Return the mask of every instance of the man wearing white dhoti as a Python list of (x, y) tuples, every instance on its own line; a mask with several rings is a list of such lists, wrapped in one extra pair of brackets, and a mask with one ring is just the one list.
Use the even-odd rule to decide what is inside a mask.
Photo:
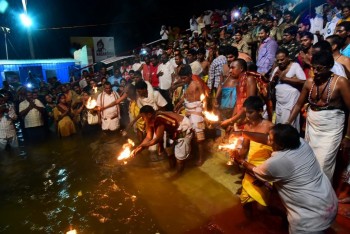
[[(350, 85), (348, 79), (344, 77), (335, 74), (330, 71), (334, 64), (334, 60), (331, 52), (323, 51), (312, 55), (312, 66), (314, 74), (314, 79), (308, 79), (304, 85), (299, 98), (291, 113), (287, 123), (291, 123), (299, 113), (306, 100), (308, 100), (309, 106), (307, 111), (306, 134), (305, 138), (312, 148), (321, 167), (324, 172), (331, 181), (334, 173), (336, 159), (335, 158), (341, 144), (345, 148), (350, 148), (350, 125), (345, 131), (345, 138), (342, 140), (345, 117), (344, 110), (350, 110)], [(347, 121), (349, 122), (349, 117)]]
[(190, 65), (183, 65), (178, 74), (184, 84), (184, 94), (183, 96), (177, 105), (175, 110), (179, 112), (183, 109), (181, 108), (177, 108), (184, 104), (184, 106), (186, 113), (185, 113), (191, 122), (193, 128), (195, 132), (195, 138), (197, 142), (198, 149), (199, 155), (197, 165), (202, 165), (204, 161), (203, 152), (203, 143), (205, 139), (204, 129), (205, 129), (204, 119), (202, 114), (203, 108), (203, 104), (201, 100), (201, 95), (204, 94), (204, 90), (200, 82), (192, 79), (192, 71)]
[(147, 105), (140, 108), (140, 114), (146, 123), (146, 130), (147, 134), (145, 138), (140, 145), (136, 147), (132, 154), (132, 156), (144, 149), (163, 141), (163, 138), (165, 131), (169, 137), (170, 142), (174, 148), (174, 152), (169, 156), (169, 164), (172, 169), (177, 163), (177, 171), (182, 172), (184, 165), (184, 160), (187, 159), (190, 154), (191, 147), (190, 145), (192, 137), (191, 124), (188, 118), (173, 112), (156, 112), (151, 106)]
[(102, 130), (107, 130), (114, 131), (120, 128), (120, 112), (119, 105), (115, 103), (119, 96), (115, 91), (112, 91), (112, 87), (111, 83), (107, 82), (104, 85), (104, 91), (98, 95), (97, 100), (97, 105), (100, 115), (101, 120)]
[[(279, 49), (276, 54), (276, 61), (278, 65), (274, 70), (271, 77), (271, 81), (276, 82), (276, 87), (275, 85), (276, 93), (276, 123), (284, 123), (287, 121), (291, 111), (298, 99), (300, 95), (298, 88), (302, 87), (306, 79), (305, 73), (303, 71), (301, 67), (298, 63), (291, 62), (288, 51), (285, 49)], [(299, 132), (300, 130), (300, 116), (298, 115), (292, 124)]]

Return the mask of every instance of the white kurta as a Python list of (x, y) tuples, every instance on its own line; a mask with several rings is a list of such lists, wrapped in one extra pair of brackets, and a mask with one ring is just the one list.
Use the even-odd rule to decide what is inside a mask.
[(158, 68), (157, 69), (157, 73), (162, 72), (163, 72), (163, 75), (161, 76), (159, 76), (159, 88), (163, 90), (167, 90), (170, 89), (172, 81), (172, 79), (171, 75), (174, 71), (174, 68), (170, 61), (166, 62), (168, 63), (162, 64), (164, 63), (159, 64)]

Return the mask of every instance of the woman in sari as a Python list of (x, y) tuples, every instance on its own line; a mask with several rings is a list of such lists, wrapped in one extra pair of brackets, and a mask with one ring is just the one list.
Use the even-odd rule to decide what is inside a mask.
[(72, 120), (73, 113), (72, 115), (71, 109), (68, 105), (66, 101), (66, 98), (64, 94), (59, 94), (57, 98), (57, 106), (53, 109), (54, 117), (54, 118), (56, 122), (58, 135), (61, 137), (64, 137), (69, 136), (75, 133), (76, 133), (76, 129), (74, 123)]

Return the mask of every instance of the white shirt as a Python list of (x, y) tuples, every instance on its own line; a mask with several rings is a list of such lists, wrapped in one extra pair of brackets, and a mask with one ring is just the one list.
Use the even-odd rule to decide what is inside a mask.
[(156, 55), (159, 56), (163, 54), (163, 51), (160, 47), (157, 51), (156, 49)]
[[(97, 106), (102, 107), (104, 107), (116, 101), (119, 97), (118, 93), (117, 93), (113, 91), (109, 95), (105, 92), (100, 93), (98, 96), (97, 101)], [(106, 109), (101, 112), (101, 117), (104, 118), (111, 118), (117, 116), (115, 115), (119, 115), (119, 105), (116, 105), (112, 107)]]
[[(276, 84), (276, 98), (279, 106), (283, 106), (283, 107), (291, 110), (295, 104), (300, 94), (300, 91), (296, 88), (286, 83)], [(291, 77), (295, 77), (300, 80), (306, 80), (306, 76), (301, 67), (298, 63), (292, 63), (292, 64), (289, 70), (286, 74), (286, 77), (291, 78)], [(278, 67), (276, 67), (273, 72), (271, 77), (273, 77), (276, 72), (278, 71)]]
[(302, 139), (300, 139), (301, 143), (298, 149), (291, 150), (277, 151), (273, 152), (271, 157), (265, 161), (262, 165), (258, 166), (253, 169), (255, 175), (260, 179), (266, 181), (273, 182), (287, 210), (289, 225), (290, 223), (290, 233), (307, 233), (316, 232), (327, 229), (336, 217), (338, 204), (336, 195), (329, 180), (321, 170), (318, 162), (311, 147)]
[(137, 105), (140, 109), (141, 108), (146, 105), (152, 106), (154, 110), (157, 110), (167, 105), (167, 101), (164, 98), (159, 92), (160, 91), (154, 91), (152, 96), (149, 95), (148, 97), (144, 98), (138, 97), (137, 100)]
[(335, 61), (334, 64), (334, 65), (331, 70), (334, 74), (345, 77), (347, 77), (345, 71), (345, 70), (343, 65)]
[(135, 71), (139, 70), (143, 63), (144, 65), (144, 62), (143, 62), (139, 63), (134, 63), (132, 66), (132, 70)]
[(168, 63), (162, 64), (164, 63), (159, 64), (157, 72), (158, 74), (161, 70), (163, 73), (163, 75), (161, 76), (159, 76), (159, 88), (164, 90), (168, 90), (171, 86), (172, 80), (171, 74), (174, 73), (174, 68), (170, 61), (166, 62)]
[[(25, 128), (27, 128), (43, 126), (44, 124), (41, 112), (39, 111), (35, 108), (34, 108), (30, 110), (24, 118), (24, 122)], [(19, 106), (19, 112), (23, 111), (24, 110), (29, 107), (30, 103), (26, 100), (25, 100), (21, 102)], [(35, 98), (34, 103), (36, 106), (44, 108), (44, 106), (37, 98), (36, 100)]]
[(86, 80), (87, 79), (83, 78), (79, 81), (79, 85), (81, 88), (82, 89), (86, 87), (88, 85)]
[(196, 20), (197, 19), (193, 19), (191, 18), (189, 22), (190, 24), (190, 30), (193, 31), (198, 30), (198, 24)]
[(161, 39), (164, 40), (168, 40), (168, 34), (169, 34), (168, 30), (163, 30), (163, 28), (160, 32)]
[[(301, 80), (306, 80), (306, 78), (305, 74), (302, 69), (300, 65), (299, 64), (294, 62), (291, 66), (289, 70), (286, 75), (286, 77), (290, 78), (295, 76), (297, 78)], [(276, 67), (273, 72), (271, 77), (273, 77), (276, 72), (277, 72), (278, 68), (279, 67)]]
[(211, 17), (213, 13), (213, 11), (209, 10), (208, 9), (209, 14), (205, 14), (203, 17), (204, 24), (207, 25), (211, 25)]
[(195, 60), (197, 61), (195, 61), (191, 63), (190, 62), (191, 71), (192, 69), (192, 74), (200, 76), (203, 70), (203, 69), (200, 63), (198, 62), (200, 61)]
[(341, 19), (337, 17), (337, 13), (332, 19), (329, 23), (328, 21), (327, 23), (323, 30), (322, 29), (322, 33), (324, 37), (325, 38), (326, 38), (331, 35), (333, 35), (338, 21)]

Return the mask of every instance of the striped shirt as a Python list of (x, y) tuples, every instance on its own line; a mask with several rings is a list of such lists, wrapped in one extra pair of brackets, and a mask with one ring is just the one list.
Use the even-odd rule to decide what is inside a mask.
[(221, 55), (214, 59), (209, 68), (209, 78), (207, 84), (210, 90), (211, 89), (214, 87), (214, 88), (218, 88), (220, 81), (220, 77), (223, 71), (223, 65), (226, 64), (227, 64), (227, 60), (225, 56)]

